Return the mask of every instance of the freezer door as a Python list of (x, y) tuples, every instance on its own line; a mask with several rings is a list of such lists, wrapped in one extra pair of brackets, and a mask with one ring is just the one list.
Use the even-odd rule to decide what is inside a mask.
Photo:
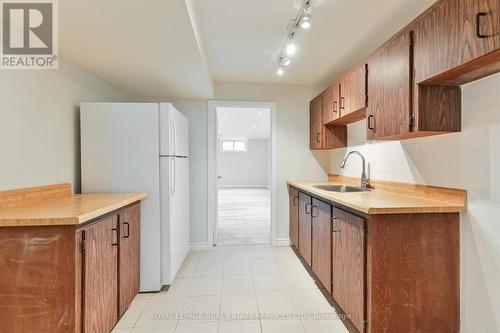
[(160, 154), (163, 156), (189, 156), (189, 127), (187, 118), (182, 113), (177, 110), (173, 104), (169, 103), (160, 103), (160, 113), (159, 117), (160, 121)]
[(162, 256), (162, 276), (163, 284), (167, 285), (171, 284), (184, 260), (189, 250), (189, 160), (186, 158), (160, 157), (161, 179), (161, 220)]

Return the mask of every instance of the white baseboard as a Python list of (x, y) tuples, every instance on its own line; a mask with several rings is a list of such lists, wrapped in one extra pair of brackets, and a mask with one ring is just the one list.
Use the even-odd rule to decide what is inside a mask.
[(193, 251), (201, 251), (210, 250), (214, 247), (211, 245), (210, 246), (208, 242), (193, 242), (191, 243), (190, 244), (190, 250)]
[(276, 238), (274, 242), (274, 246), (289, 246), (290, 244), (290, 239), (288, 238)]

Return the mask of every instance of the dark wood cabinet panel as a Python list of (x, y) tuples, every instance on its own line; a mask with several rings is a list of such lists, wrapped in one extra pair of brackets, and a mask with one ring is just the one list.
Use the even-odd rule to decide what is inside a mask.
[(315, 149), (323, 149), (323, 132), (322, 109), (322, 98), (323, 97), (319, 96), (312, 100), (310, 104), (310, 149), (314, 150)]
[(364, 219), (339, 209), (333, 207), (332, 240), (332, 295), (335, 300), (349, 317), (351, 321), (361, 333), (364, 329), (365, 309), (365, 223)]
[(339, 84), (340, 83), (336, 82), (330, 86), (322, 95), (323, 117), (323, 124), (327, 124), (339, 118), (340, 114), (340, 108), (339, 101), (340, 97)]
[(119, 240), (118, 227), (118, 220), (116, 215), (112, 215), (82, 230), (85, 243), (83, 274), (83, 322), (84, 332), (91, 333), (111, 332), (118, 319), (117, 303), (118, 295), (118, 244)]
[(119, 295), (118, 314), (120, 318), (123, 315), (134, 298), (139, 293), (140, 275), (140, 205), (133, 205), (119, 212), (118, 216), (119, 222), (119, 230), (120, 234), (118, 264), (119, 269), (118, 288)]
[(0, 234), (0, 333), (50, 332), (75, 332), (75, 323), (77, 314), (73, 306), (76, 301), (74, 292), (75, 272), (74, 262), (75, 244), (75, 236), (74, 229), (70, 226), (43, 226), (39, 227), (2, 227)]
[(289, 234), (291, 244), (297, 249), (299, 248), (299, 193), (296, 189), (289, 188)]
[(308, 195), (299, 192), (299, 252), (310, 267), (312, 263), (312, 241), (311, 208), (311, 202), (312, 198)]
[(331, 257), (332, 253), (331, 246), (331, 214), (332, 206), (322, 201), (313, 198), (311, 211), (312, 219), (312, 270), (326, 289), (330, 292), (331, 290)]
[(459, 213), (437, 213), (435, 214), (408, 214), (374, 215), (368, 224), (367, 263), (367, 298), (368, 332), (460, 332), (460, 306)]
[[(499, 0), (441, 0), (432, 9), (416, 21), (413, 28), (415, 32), (415, 51), (414, 55), (415, 71), (415, 83), (442, 83), (439, 78), (433, 80), (431, 79), (452, 69), (460, 66), (500, 48), (500, 13)], [(449, 84), (453, 82), (448, 76), (447, 83)], [(457, 81), (453, 84), (466, 83)]]
[(333, 149), (347, 147), (347, 125), (329, 125), (324, 127), (323, 131), (325, 132), (324, 141), (325, 149)]
[(373, 139), (389, 137), (403, 134), (410, 131), (411, 103), (411, 96), (410, 91), (411, 87), (410, 74), (410, 50), (411, 38), (410, 33), (404, 33), (392, 39), (368, 58), (368, 97), (367, 120), (367, 139)]
[(367, 86), (367, 72), (366, 65), (363, 63), (362, 65), (358, 66), (343, 76), (340, 81), (340, 116), (341, 118), (337, 123), (347, 124), (358, 121), (365, 118), (367, 94), (366, 88)]

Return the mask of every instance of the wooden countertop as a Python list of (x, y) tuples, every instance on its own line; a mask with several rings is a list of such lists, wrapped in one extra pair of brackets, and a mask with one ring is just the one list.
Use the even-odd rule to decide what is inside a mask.
[(0, 192), (0, 227), (17, 226), (32, 226), (77, 225), (88, 221), (148, 197), (146, 193), (81, 194), (77, 195), (71, 194), (71, 184), (59, 184), (34, 188)]
[(427, 213), (466, 212), (467, 193), (465, 190), (444, 188), (422, 185), (391, 182), (371, 182), (375, 189), (368, 192), (360, 192), (342, 193), (322, 190), (313, 186), (315, 185), (354, 185), (359, 186), (359, 179), (333, 175), (329, 177), (329, 181), (289, 181), (288, 184), (293, 187), (329, 201), (337, 203), (361, 212), (368, 214)]

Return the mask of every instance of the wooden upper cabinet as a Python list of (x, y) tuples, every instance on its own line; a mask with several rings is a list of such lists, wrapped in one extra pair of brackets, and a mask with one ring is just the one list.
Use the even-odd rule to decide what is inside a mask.
[(358, 66), (343, 76), (340, 81), (340, 119), (338, 123), (347, 124), (361, 120), (365, 118), (365, 112), (367, 96), (366, 86), (367, 88), (367, 69), (364, 63), (362, 65)]
[(331, 292), (335, 300), (349, 317), (351, 321), (360, 332), (364, 332), (365, 311), (365, 232), (365, 223), (364, 219), (334, 207), (333, 209), (332, 236), (332, 288)]
[[(492, 73), (483, 72), (489, 70), (494, 72), (500, 70), (500, 59), (498, 55), (490, 60), (486, 59), (478, 68), (466, 68), (465, 64), (500, 48), (500, 0), (441, 0), (431, 10), (416, 21), (413, 28), (415, 32), (415, 52), (414, 56), (415, 68), (415, 82), (430, 84), (461, 84)], [(486, 62), (493, 62), (491, 65)]]
[(331, 205), (319, 200), (313, 198), (311, 211), (312, 221), (312, 270), (326, 289), (330, 292), (331, 286), (331, 257), (332, 253), (331, 248)]
[(123, 315), (134, 298), (139, 293), (140, 275), (140, 205), (136, 204), (125, 209), (119, 212), (118, 216), (119, 222), (119, 231), (120, 235), (119, 242), (119, 274), (118, 287), (119, 297), (118, 308), (119, 318)]
[(410, 132), (411, 104), (410, 59), (411, 35), (408, 31), (393, 38), (385, 44), (369, 57), (368, 62), (368, 106), (366, 114), (367, 118), (367, 139), (377, 139), (403, 135)]
[(322, 108), (322, 99), (321, 95), (313, 99), (310, 103), (310, 149), (314, 150), (315, 149), (323, 149), (323, 131)]
[(85, 242), (85, 250), (83, 258), (83, 332), (90, 333), (110, 332), (115, 325), (118, 319), (117, 303), (118, 295), (118, 244), (119, 240), (118, 229), (118, 220), (116, 214), (102, 220), (83, 229), (83, 233)]
[(312, 198), (305, 194), (299, 192), (299, 252), (310, 267), (312, 262), (311, 258), (312, 252), (312, 241), (311, 210), (311, 202)]
[(323, 93), (310, 102), (310, 150), (323, 150), (339, 148), (347, 146), (347, 127), (344, 125), (324, 125), (323, 116)]
[(339, 118), (340, 114), (340, 110), (339, 101), (340, 97), (339, 88), (339, 84), (340, 83), (336, 82), (328, 88), (322, 95), (323, 115), (323, 123), (326, 124), (330, 123), (335, 120)]

